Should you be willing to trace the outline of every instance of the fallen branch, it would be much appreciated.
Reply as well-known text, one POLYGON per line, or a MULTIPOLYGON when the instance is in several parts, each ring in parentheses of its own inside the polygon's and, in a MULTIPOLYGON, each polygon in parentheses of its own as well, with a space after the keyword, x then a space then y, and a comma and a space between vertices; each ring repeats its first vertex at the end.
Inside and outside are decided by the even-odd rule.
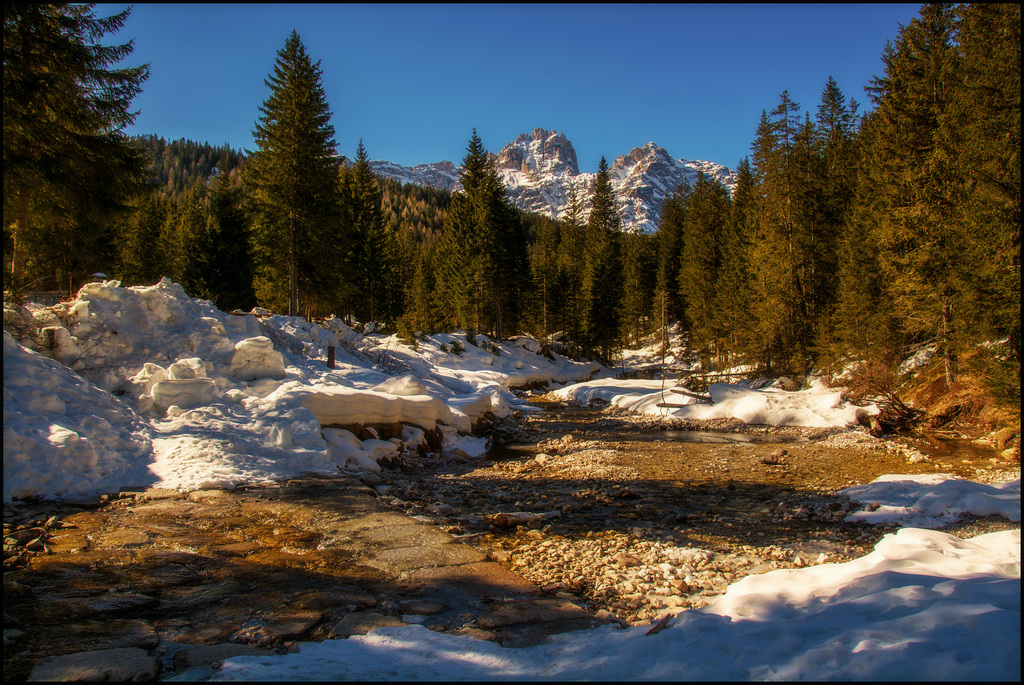
POLYGON ((666 614, 663 618, 648 631, 644 635, 648 636, 656 634, 667 628, 671 620, 672 616, 671 614, 666 614))
POLYGON ((669 388, 670 392, 684 395, 695 399, 704 404, 711 404, 713 403, 710 395, 704 395, 692 392, 688 390, 678 387, 669 388))

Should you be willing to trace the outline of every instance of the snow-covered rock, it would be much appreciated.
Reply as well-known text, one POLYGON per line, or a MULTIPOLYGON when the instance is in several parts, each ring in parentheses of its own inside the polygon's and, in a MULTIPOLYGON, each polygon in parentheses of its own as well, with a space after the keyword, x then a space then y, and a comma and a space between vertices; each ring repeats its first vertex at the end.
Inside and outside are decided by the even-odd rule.
POLYGON ((158 382, 153 384, 151 392, 154 405, 164 409, 174 406, 185 409, 208 404, 213 400, 217 392, 217 387, 214 379, 204 378, 190 378, 188 379, 171 379, 158 382))
POLYGON ((273 342, 267 336, 259 336, 239 341, 236 345, 228 370, 228 374, 238 379, 248 381, 260 378, 268 378, 279 379, 285 376, 284 359, 281 353, 274 349, 273 342))
POLYGON ((391 378, 379 384, 372 389, 375 391, 395 395, 407 396, 418 395, 430 395, 426 386, 413 375, 408 374, 399 377, 391 378))
POLYGON ((453 425, 462 430, 470 430, 469 420, 460 420, 444 402, 428 395, 402 396, 370 391, 362 391, 337 387, 300 391, 305 396, 300 405, 311 411, 322 425, 349 425, 367 423, 409 423, 429 429, 433 428, 439 421, 453 425))

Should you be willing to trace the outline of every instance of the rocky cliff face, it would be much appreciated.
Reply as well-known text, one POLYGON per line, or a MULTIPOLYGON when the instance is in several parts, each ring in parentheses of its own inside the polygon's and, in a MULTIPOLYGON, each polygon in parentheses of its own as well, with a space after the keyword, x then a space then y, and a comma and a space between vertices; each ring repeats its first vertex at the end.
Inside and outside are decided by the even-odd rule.
MULTIPOLYGON (((510 199, 521 209, 560 218, 566 209, 570 188, 574 186, 584 206, 584 216, 589 212, 589 194, 597 173, 580 173, 574 148, 564 134, 539 128, 528 134, 523 134, 503 148, 494 158, 497 170, 507 187, 510 199)), ((735 182, 731 169, 712 162, 677 160, 652 142, 614 160, 609 171, 624 231, 650 233, 656 230, 664 200, 684 181, 694 184, 700 171, 718 179, 731 190, 735 182)), ((374 171, 405 183, 413 183, 460 191, 459 176, 461 169, 448 162, 405 167, 387 162, 370 162, 374 171)))

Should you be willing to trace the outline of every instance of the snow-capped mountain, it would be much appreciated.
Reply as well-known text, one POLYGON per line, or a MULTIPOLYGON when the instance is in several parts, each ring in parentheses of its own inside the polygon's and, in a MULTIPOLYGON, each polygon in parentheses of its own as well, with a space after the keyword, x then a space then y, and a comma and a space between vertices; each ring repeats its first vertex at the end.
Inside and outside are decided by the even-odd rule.
POLYGON ((421 164, 414 167, 408 167, 385 161, 370 161, 371 170, 380 175, 394 179, 404 184, 409 183, 454 191, 461 188, 460 179, 462 168, 446 161, 428 164, 421 164))
MULTIPOLYGON (((589 212, 589 197, 596 173, 580 173, 574 148, 563 133, 538 128, 529 134, 523 134, 503 148, 494 158, 499 174, 507 187, 510 199, 521 209, 558 218, 564 216, 570 190, 574 186, 583 206, 584 219, 589 212)), ((614 160, 609 171, 624 231, 650 233, 656 230, 664 200, 684 181, 694 184, 700 171, 719 180, 731 190, 735 182, 733 170, 712 162, 674 159, 662 148, 652 142, 614 160)), ((370 162, 374 172, 404 182, 460 191, 459 175, 462 168, 446 162, 406 167, 388 162, 370 162)))

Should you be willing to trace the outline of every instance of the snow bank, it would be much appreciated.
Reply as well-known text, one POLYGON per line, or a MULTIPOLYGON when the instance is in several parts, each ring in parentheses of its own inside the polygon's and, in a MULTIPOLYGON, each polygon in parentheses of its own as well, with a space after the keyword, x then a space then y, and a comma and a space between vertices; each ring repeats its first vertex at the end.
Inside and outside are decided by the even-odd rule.
POLYGON ((650 396, 664 389, 668 396, 668 388, 673 385, 673 381, 649 380, 630 380, 605 378, 578 383, 554 390, 550 394, 560 399, 584 405, 596 400, 612 403, 620 398, 625 402, 630 402, 642 397, 650 396))
POLYGON ((381 392, 361 391, 337 387, 302 392, 305 396, 300 405, 310 410, 322 425, 336 424, 347 425, 366 423, 392 423, 397 422, 410 423, 432 430, 438 421, 455 425, 462 430, 468 431, 470 427, 467 416, 457 417, 445 403, 428 395, 393 395, 381 392))
POLYGON ((157 479, 146 467, 153 458, 149 427, 122 400, 94 386, 63 365, 22 347, 5 330, 3 367, 4 465, 3 494, 5 502, 14 497, 40 496, 57 499, 68 495, 91 495, 107 492, 112 483, 151 484, 157 479))
POLYGON ((379 472, 380 468, 379 460, 383 457, 389 457, 398 453, 402 444, 400 440, 386 441, 371 439, 362 442, 352 433, 346 430, 329 428, 323 430, 323 434, 330 447, 331 459, 342 468, 351 468, 362 471, 379 472))
POLYGON ((226 659, 210 680, 368 680, 620 680, 1019 680, 1020 668, 1020 531, 994 533, 966 540, 934 531, 905 529, 883 538, 871 554, 847 563, 775 571, 742 579, 709 606, 679 614, 665 630, 649 636, 647 626, 621 630, 610 626, 554 636, 536 647, 513 649, 465 636, 449 636, 418 626, 379 629, 367 635, 300 645, 296 654, 226 659))
MULTIPOLYGON (((540 380, 566 381, 587 378, 598 366, 541 354, 540 343, 525 337, 504 344, 478 335, 479 346, 470 345, 464 333, 444 334, 423 340, 415 351, 391 336, 363 337, 333 316, 321 325, 300 318, 266 314, 236 316, 218 310, 208 301, 189 298, 179 285, 165 279, 153 286, 122 288, 117 281, 88 284, 75 300, 31 313, 26 309, 11 314, 26 331, 18 342, 5 333, 4 406, 4 497, 59 497, 115 492, 125 486, 156 485, 186 489, 272 481, 309 473, 327 474, 361 466, 372 471, 386 446, 361 444, 355 448, 364 457, 348 459, 325 440, 320 429, 325 424, 407 423, 426 429, 448 425, 443 450, 455 456, 480 455, 487 442, 459 435, 487 412, 506 416, 517 401, 508 388, 540 380), (327 347, 335 347, 335 369, 326 367, 327 347), (456 341, 466 350, 455 355, 456 341)), ((402 441, 395 449, 414 449, 402 441)))
POLYGON ((1021 480, 997 485, 989 485, 958 479, 945 474, 923 474, 919 475, 885 475, 868 484, 843 489, 839 493, 869 506, 850 515, 846 520, 850 522, 861 521, 873 524, 897 523, 901 525, 925 528, 938 528, 957 522, 963 514, 982 516, 1002 516, 1012 521, 1020 521, 1021 503, 1021 480))
POLYGON ((780 426, 830 427, 856 425, 858 412, 878 412, 873 406, 861 407, 842 401, 841 393, 818 384, 803 390, 791 392, 772 387, 753 389, 736 384, 715 383, 709 386, 709 394, 713 404, 703 404, 686 395, 670 392, 671 385, 659 380, 631 380, 599 379, 562 388, 552 392, 556 397, 584 404, 597 397, 628 411, 676 418, 705 420, 728 418, 738 418, 746 423, 780 426), (664 403, 684 406, 674 407, 657 406, 664 403))

